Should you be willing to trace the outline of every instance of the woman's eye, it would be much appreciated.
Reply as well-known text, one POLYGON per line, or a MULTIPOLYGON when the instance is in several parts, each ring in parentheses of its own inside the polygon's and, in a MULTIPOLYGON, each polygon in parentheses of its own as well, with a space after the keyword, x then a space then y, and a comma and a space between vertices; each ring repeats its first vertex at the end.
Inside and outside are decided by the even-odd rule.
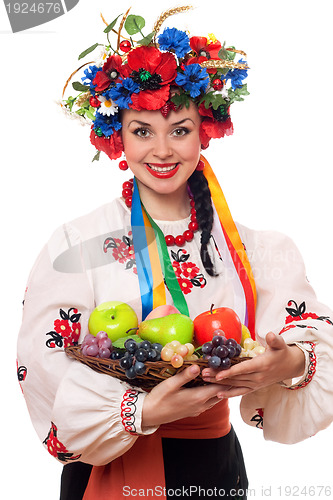
POLYGON ((135 130, 134 133, 136 135, 139 137, 144 138, 148 137, 150 134, 149 130, 144 128, 139 128, 135 130))
POLYGON ((186 128, 178 128, 174 130, 173 134, 178 137, 183 136, 187 134, 188 134, 189 130, 186 128))

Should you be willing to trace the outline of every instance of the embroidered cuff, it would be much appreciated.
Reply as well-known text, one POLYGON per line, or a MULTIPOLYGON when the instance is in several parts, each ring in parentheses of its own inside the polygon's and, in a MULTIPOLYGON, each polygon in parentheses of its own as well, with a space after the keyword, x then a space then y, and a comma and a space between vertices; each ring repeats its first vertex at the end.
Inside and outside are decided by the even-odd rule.
POLYGON ((133 435, 147 435, 151 434, 156 431, 158 427, 152 427, 145 429, 145 431, 142 430, 142 410, 144 399, 147 395, 147 393, 137 390, 133 388, 129 388, 124 394, 121 404, 121 419, 124 429, 128 432, 133 435))
POLYGON ((303 375, 299 377, 283 381, 279 384, 285 388, 290 390, 294 390, 302 388, 309 384, 313 377, 316 370, 316 356, 314 350, 315 344, 312 342, 297 342, 289 345, 295 345, 303 351, 305 358, 305 369, 303 375))

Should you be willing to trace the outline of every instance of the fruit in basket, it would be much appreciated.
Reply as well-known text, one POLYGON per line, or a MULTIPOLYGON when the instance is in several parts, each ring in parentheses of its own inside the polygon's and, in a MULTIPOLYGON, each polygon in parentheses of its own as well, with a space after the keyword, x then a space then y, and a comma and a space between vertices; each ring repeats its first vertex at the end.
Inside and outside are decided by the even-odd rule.
POLYGON ((241 346, 232 338, 227 339, 227 338, 220 335, 215 335, 210 342, 204 343, 201 348, 203 354, 203 358, 207 360, 208 367, 218 370, 224 370, 230 368, 231 364, 231 359, 236 357, 240 355, 242 351, 241 346))
POLYGON ((170 314, 166 316, 145 320, 140 323, 137 333, 143 339, 148 340, 151 342, 158 342, 164 345, 169 342, 176 340, 183 344, 190 342, 192 342, 193 336, 193 321, 188 316, 178 313, 174 314, 170 314))
POLYGON ((240 357, 252 358, 264 353, 265 351, 265 347, 261 345, 258 341, 256 341, 251 338, 246 338, 243 343, 242 350, 240 357))
POLYGON ((244 343, 245 339, 250 338, 251 338, 251 335, 249 329, 244 325, 242 325, 241 341, 240 344, 243 348, 244 347, 244 343))
POLYGON ((146 316, 145 320, 157 318, 166 316, 172 314, 180 314, 180 311, 175 307, 171 305, 162 305, 155 308, 146 316))
POLYGON ((100 330, 95 337, 90 333, 85 336, 82 343, 81 348, 82 353, 86 356, 97 357, 104 359, 109 359, 113 350, 112 342, 109 338, 106 332, 100 330))
POLYGON ((162 345, 158 343, 152 343, 148 341, 137 342, 131 338, 130 338, 125 341, 124 346, 125 350, 119 360, 119 365, 122 370, 124 370, 125 374, 128 379, 134 379, 136 376, 145 374, 147 369, 146 362, 157 361, 161 360, 161 355, 162 345))
POLYGON ((198 315, 194 320, 194 337, 197 345, 202 345, 206 342, 210 342, 215 334, 216 330, 222 330, 224 337, 229 338, 233 338, 239 344, 241 340, 242 330, 242 325, 240 319, 233 309, 226 307, 222 307, 214 309, 214 303, 209 310, 198 315))
POLYGON ((174 368, 178 368, 182 366, 185 360, 194 361, 199 358, 194 354, 194 345, 191 343, 181 344, 179 341, 175 340, 168 343, 162 348, 161 353, 161 358, 162 360, 170 363, 174 368))
POLYGON ((105 331, 112 342, 127 335, 128 330, 136 328, 138 324, 137 316, 134 310, 128 304, 118 301, 109 301, 101 304, 94 309, 91 314, 89 320, 88 327, 91 334, 96 336, 99 331, 105 331))

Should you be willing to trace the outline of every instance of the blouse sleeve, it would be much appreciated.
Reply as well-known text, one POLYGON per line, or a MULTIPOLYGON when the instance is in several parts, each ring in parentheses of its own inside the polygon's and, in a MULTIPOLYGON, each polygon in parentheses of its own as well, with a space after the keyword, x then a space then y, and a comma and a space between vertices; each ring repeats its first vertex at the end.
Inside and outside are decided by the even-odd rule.
MULTIPOLYGON (((23 319, 18 341, 18 375, 32 421, 39 437, 50 453, 63 463, 78 460, 95 465, 103 465, 123 454, 134 444, 141 431, 141 413, 144 398, 146 394, 115 378, 96 372, 77 361, 69 359, 63 349, 82 340, 88 331, 87 327, 89 315, 95 306, 93 288, 89 275, 76 261, 74 272, 56 270, 53 264, 56 256, 73 247, 73 231, 65 226, 54 233, 49 243, 42 251, 29 277, 24 303, 23 319)), ((152 433, 155 429, 149 429, 146 434, 152 433)), ((77 250, 77 262, 81 251, 77 250)), ((76 240, 75 247, 80 248, 76 240)))
POLYGON ((265 439, 286 443, 296 443, 309 437, 330 425, 333 419, 333 313, 329 308, 318 302, 315 294, 307 279, 302 258, 294 244, 287 236, 273 232, 258 232, 244 235, 246 248, 252 267, 256 283, 258 299, 256 314, 256 334, 259 341, 265 345, 265 335, 271 331, 282 336, 287 344, 296 344, 306 352, 306 369, 303 377, 296 381, 284 381, 244 396, 241 401, 241 412, 243 420, 248 424, 262 428, 265 439))

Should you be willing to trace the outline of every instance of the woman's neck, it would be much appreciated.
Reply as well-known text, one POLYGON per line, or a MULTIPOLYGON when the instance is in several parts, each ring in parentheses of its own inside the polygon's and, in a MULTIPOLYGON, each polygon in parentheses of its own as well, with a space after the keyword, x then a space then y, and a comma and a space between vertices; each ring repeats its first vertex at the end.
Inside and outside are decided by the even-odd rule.
POLYGON ((147 211, 152 218, 158 220, 166 220, 173 221, 183 219, 188 217, 190 213, 190 201, 187 189, 187 185, 183 186, 176 191, 171 193, 158 193, 149 188, 138 181, 138 186, 141 200, 147 211))

